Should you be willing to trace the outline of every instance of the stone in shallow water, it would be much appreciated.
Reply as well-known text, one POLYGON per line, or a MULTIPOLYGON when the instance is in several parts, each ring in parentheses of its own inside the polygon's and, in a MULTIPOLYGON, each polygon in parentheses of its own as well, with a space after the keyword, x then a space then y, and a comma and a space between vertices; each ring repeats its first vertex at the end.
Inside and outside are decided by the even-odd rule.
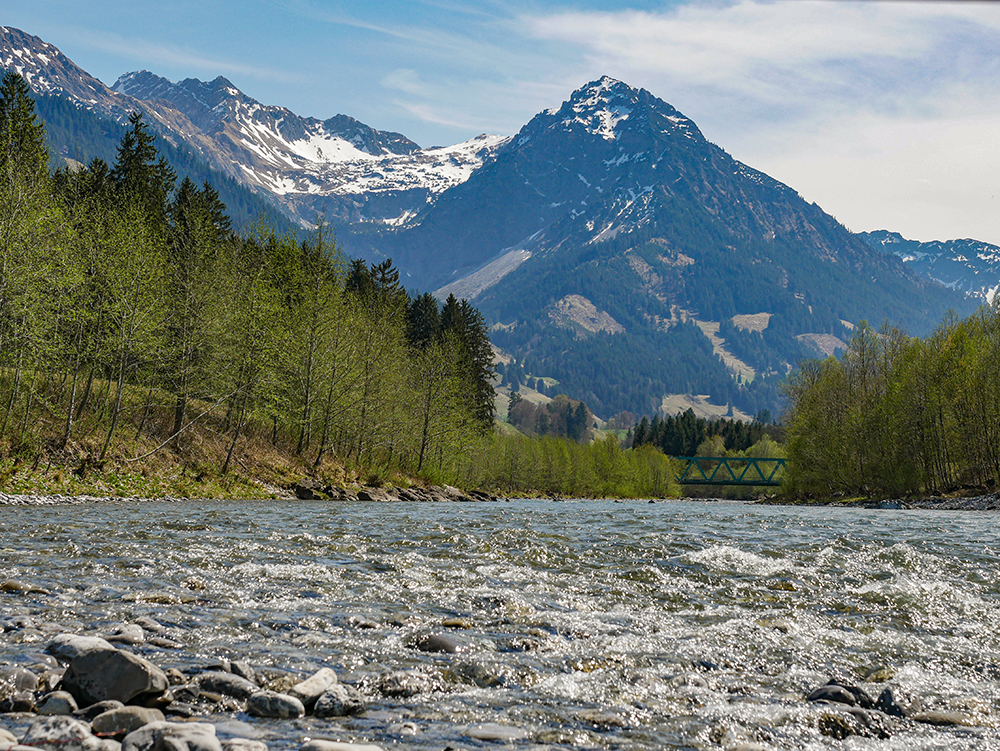
POLYGON ((174 723, 165 721, 152 723, 128 734, 122 743, 122 751, 222 751, 222 746, 216 735, 214 726, 209 723, 192 722, 174 723))
POLYGON ((380 689, 385 696, 396 697, 408 697, 434 690, 436 683, 431 677, 423 673, 416 671, 406 670, 408 671, 396 671, 382 677, 380 683, 380 689))
POLYGON ((255 693, 260 692, 260 687, 248 680, 233 674, 219 671, 205 672, 195 678, 201 690, 225 695, 238 699, 248 699, 255 693))
POLYGON ((455 654, 469 651, 469 645, 447 634, 427 634, 418 638, 415 643, 416 648, 421 651, 429 652, 455 654))
POLYGON ((300 751, 384 751, 379 745, 366 744, 346 743, 321 739, 315 739, 305 743, 300 747, 300 751))
POLYGON ((269 718, 281 718, 285 719, 302 717, 305 713, 305 707, 299 699, 293 696, 265 690, 257 692, 250 696, 247 703, 247 712, 253 716, 269 718))
POLYGON ((112 649, 86 652, 71 662, 63 678, 63 688, 72 694, 82 704, 87 705, 106 700, 116 700, 127 703, 144 695, 162 694, 169 686, 166 675, 159 668, 142 658, 128 652, 112 649))
POLYGON ((465 731, 466 736, 477 740, 492 741, 510 741, 523 740, 529 736, 524 730, 516 727, 502 725, 491 723, 485 723, 469 726, 465 731))
POLYGON ((63 716, 50 716, 35 722, 31 725, 21 741, 23 745, 47 751, 101 751, 102 747, 99 739, 93 736, 88 724, 75 718, 63 716))
POLYGON ((222 741, 223 751, 268 751, 267 745, 263 742, 258 740, 243 738, 234 738, 222 741))
POLYGON ((94 732, 104 735, 117 736, 123 736, 146 725, 165 720, 162 711, 143 707, 129 706, 102 713, 92 720, 92 727, 94 732))
POLYGON ((111 650, 115 649, 112 644, 100 637, 84 636, 66 633, 55 636, 44 651, 63 662, 69 662, 89 652, 97 650, 111 650))
POLYGON ((45 696, 41 705, 37 711, 39 715, 71 715, 78 710, 78 706, 74 698, 70 693, 63 691, 55 691, 45 696))
POLYGON ((857 704, 855 696, 844 687, 836 685, 824 685, 814 690, 808 695, 807 700, 811 702, 820 701, 825 701, 838 703, 853 706, 857 704))
POLYGON ((110 700, 93 704, 80 709, 74 712, 73 715, 78 718, 89 722, 98 715, 111 710, 122 708, 124 705, 121 701, 110 700))
POLYGON ((33 691, 37 690, 39 678, 35 673, 28 669, 20 666, 6 666, 0 668, 0 683, 4 683, 19 691, 33 691))
POLYGON ((0 727, 0 743, 4 743, 17 744, 17 738, 11 732, 4 728, 0 727))
POLYGON ((129 624, 119 627, 109 634, 105 634, 105 639, 114 644, 138 645, 143 644, 146 640, 145 633, 142 627, 137 624, 129 624))
POLYGON ((306 680, 292 686, 288 693, 301 701, 306 708, 311 708, 322 695, 332 686, 338 683, 337 674, 331 668, 322 668, 306 680))
POLYGON ((319 718, 340 717, 359 714, 365 711, 366 707, 365 701, 359 692, 353 687, 341 684, 337 684, 330 687, 316 702, 314 708, 314 715, 319 718))
POLYGON ((936 710, 927 710, 910 715, 910 719, 921 723, 939 726, 975 726, 976 724, 970 716, 961 712, 936 710))

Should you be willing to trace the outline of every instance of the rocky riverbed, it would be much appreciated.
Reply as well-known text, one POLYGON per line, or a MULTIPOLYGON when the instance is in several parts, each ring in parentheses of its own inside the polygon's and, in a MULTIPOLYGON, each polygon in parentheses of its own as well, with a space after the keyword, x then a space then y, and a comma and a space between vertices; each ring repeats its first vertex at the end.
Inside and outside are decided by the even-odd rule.
POLYGON ((171 501, 0 506, 0 748, 96 751, 362 751, 376 749, 663 749, 894 749, 981 749, 1000 747, 1000 640, 994 627, 1000 613, 1000 541, 985 515, 766 507, 743 504, 512 501, 504 504, 171 501))

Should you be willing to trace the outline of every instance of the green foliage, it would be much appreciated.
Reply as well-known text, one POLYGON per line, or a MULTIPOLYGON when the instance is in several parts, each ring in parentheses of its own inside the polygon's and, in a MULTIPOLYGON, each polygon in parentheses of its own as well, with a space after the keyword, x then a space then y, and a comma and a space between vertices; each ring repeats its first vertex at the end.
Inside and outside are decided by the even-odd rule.
POLYGON ((456 466, 456 477, 467 486, 490 488, 506 495, 534 495, 538 493, 568 497, 615 497, 648 498, 677 497, 681 494, 675 479, 680 469, 679 463, 649 446, 625 450, 614 435, 589 444, 549 436, 533 437, 492 433, 467 448, 463 459, 456 466))
POLYGON ((902 494, 947 490, 966 484, 997 486, 1000 481, 1000 379, 996 365, 1000 352, 1000 309, 995 304, 962 321, 950 317, 927 339, 912 338, 889 326, 877 332, 865 324, 858 327, 843 359, 804 364, 789 381, 790 414, 788 451, 790 463, 788 490, 801 493, 902 494))
POLYGON ((684 413, 663 418, 655 415, 651 422, 646 416, 634 427, 633 446, 652 445, 671 456, 725 456, 746 451, 766 438, 774 442, 781 441, 783 434, 782 428, 759 419, 749 423, 739 420, 722 419, 712 420, 696 417, 692 409, 688 409, 684 413), (718 453, 706 454, 701 445, 713 439, 718 439, 712 444, 718 453))

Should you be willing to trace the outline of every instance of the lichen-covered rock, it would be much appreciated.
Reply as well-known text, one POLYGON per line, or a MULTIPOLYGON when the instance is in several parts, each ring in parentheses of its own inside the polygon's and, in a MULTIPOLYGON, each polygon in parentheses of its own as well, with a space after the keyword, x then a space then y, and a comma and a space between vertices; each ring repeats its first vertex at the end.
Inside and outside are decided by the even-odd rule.
POLYGON ((222 751, 222 747, 212 724, 195 722, 174 723, 165 721, 152 723, 128 734, 122 742, 122 751, 222 751))
POLYGON ((127 703, 140 697, 158 695, 166 691, 169 685, 166 675, 156 666, 144 659, 128 652, 112 649, 89 651, 72 660, 63 678, 62 688, 72 694, 81 705, 88 705, 107 700, 115 700, 127 703))

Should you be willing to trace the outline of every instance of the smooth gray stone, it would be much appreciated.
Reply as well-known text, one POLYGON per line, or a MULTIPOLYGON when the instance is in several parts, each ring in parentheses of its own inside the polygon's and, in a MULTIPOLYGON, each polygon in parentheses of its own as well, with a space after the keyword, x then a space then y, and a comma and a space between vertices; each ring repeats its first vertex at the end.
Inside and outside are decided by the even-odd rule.
POLYGON ((268 751, 267 745, 263 742, 258 740, 243 738, 234 738, 222 741, 223 751, 268 751))
POLYGON ((426 674, 416 671, 408 670, 406 671, 396 671, 382 677, 380 683, 380 689, 385 696, 396 697, 408 697, 433 690, 435 686, 434 680, 426 674))
POLYGON ((93 732, 105 735, 118 736, 123 736, 146 725, 164 720, 164 716, 161 710, 135 706, 127 706, 118 709, 114 709, 99 715, 92 720, 93 732))
POLYGON ((55 691, 43 697, 43 701, 36 712, 40 715, 71 715, 78 710, 78 706, 74 698, 70 693, 63 691, 55 691))
POLYGON ((71 693, 80 704, 88 705, 107 700, 116 700, 126 703, 141 696, 163 694, 169 686, 167 678, 162 670, 146 660, 130 653, 113 649, 87 652, 71 662, 63 678, 63 688, 71 693))
POLYGON ((21 742, 23 745, 48 751, 102 751, 100 740, 92 735, 89 725, 81 720, 65 716, 50 716, 32 723, 21 742))
POLYGON ((320 696, 316 702, 313 711, 314 716, 319 718, 342 717, 359 714, 365 711, 366 703, 358 690, 353 687, 342 684, 335 684, 320 696))
POLYGON ((454 654, 466 652, 470 649, 469 645, 462 641, 446 634, 429 634, 420 637, 416 640, 415 645, 420 651, 429 652, 454 654))
POLYGON ((146 631, 152 633, 163 633, 166 629, 163 625, 151 617, 147 616, 140 616, 134 620, 134 623, 142 628, 146 631))
POLYGON ((89 652, 96 650, 115 650, 114 646, 103 638, 90 636, 83 636, 75 634, 65 633, 56 636, 46 647, 45 651, 62 662, 69 662, 89 652))
POLYGON ((322 739, 314 739, 304 744, 300 747, 300 751, 383 751, 381 746, 370 744, 362 744, 346 743, 322 739))
POLYGON ((471 725, 465 729, 465 735, 478 741, 518 741, 523 740, 528 737, 528 734, 520 728, 511 727, 510 725, 500 725, 490 722, 485 722, 479 725, 471 725))
POLYGON ((260 687, 248 680, 227 672, 211 671, 196 676, 195 680, 201 690, 221 694, 243 700, 248 699, 255 693, 260 692, 260 687))
POLYGON ((298 698, 306 708, 311 708, 320 696, 324 694, 330 687, 338 683, 337 675, 332 669, 324 667, 307 679, 293 686, 288 692, 292 696, 298 698))
POLYGON ((0 682, 7 684, 17 691, 34 691, 37 689, 39 680, 38 675, 24 667, 18 666, 5 666, 0 668, 0 682))
POLYGON ((214 726, 209 723, 192 722, 176 723, 163 721, 152 723, 128 734, 122 742, 122 751, 222 751, 222 746, 216 735, 214 726))
POLYGON ((850 706, 856 706, 857 702, 855 696, 845 688, 837 685, 824 685, 811 692, 807 698, 807 701, 825 701, 843 704, 850 706))
POLYGON ((908 718, 917 722, 939 726, 975 726, 976 724, 969 715, 960 712, 936 710, 928 710, 919 712, 910 715, 908 718))
POLYGON ((305 713, 305 707, 299 699, 291 695, 265 690, 254 694, 247 700, 247 713, 253 716, 272 718, 281 718, 285 719, 302 717, 305 713))
POLYGON ((123 707, 123 703, 116 700, 109 700, 86 706, 78 710, 73 713, 75 717, 89 722, 95 717, 105 712, 123 707))
POLYGON ((136 624, 128 624, 117 629, 113 632, 105 635, 105 639, 113 644, 119 644, 134 645, 143 644, 146 640, 145 633, 142 627, 136 624))
POLYGON ((243 661, 232 661, 230 667, 230 672, 255 684, 259 685, 256 673, 250 665, 243 661))

